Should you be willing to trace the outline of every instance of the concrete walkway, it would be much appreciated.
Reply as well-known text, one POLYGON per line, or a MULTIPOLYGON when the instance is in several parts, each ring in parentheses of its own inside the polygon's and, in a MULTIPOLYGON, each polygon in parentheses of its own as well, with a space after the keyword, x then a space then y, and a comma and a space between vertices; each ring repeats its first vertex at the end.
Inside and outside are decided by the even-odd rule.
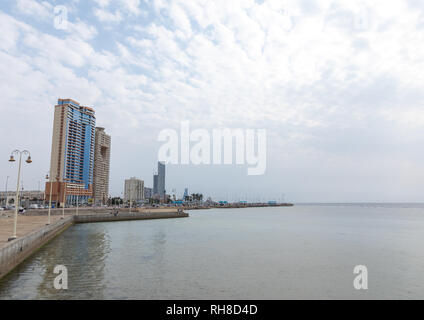
MULTIPOLYGON (((32 232, 41 228, 46 225, 47 221, 47 216, 30 216, 18 215, 17 234, 18 238, 22 237, 32 232)), ((0 212, 0 249, 5 246, 8 242, 8 238, 12 236, 13 232, 14 217, 14 213, 10 211, 5 212, 0 212), (2 216, 2 214, 6 214, 8 216, 2 216)), ((51 222, 53 223, 60 220, 61 216, 51 216, 51 222)))

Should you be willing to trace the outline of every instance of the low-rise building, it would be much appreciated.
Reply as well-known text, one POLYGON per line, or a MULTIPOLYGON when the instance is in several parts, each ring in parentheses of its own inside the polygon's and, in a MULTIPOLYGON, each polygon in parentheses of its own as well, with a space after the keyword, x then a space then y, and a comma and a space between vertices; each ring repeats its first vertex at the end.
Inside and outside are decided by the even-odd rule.
POLYGON ((132 178, 125 180, 124 195, 124 201, 140 201, 145 199, 144 196, 144 182, 143 180, 132 177, 132 178))

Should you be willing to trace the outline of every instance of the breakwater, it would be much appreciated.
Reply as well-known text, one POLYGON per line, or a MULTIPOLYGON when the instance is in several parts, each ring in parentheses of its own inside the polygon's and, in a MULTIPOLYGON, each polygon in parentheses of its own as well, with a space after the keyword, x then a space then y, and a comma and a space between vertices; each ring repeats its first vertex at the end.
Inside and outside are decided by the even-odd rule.
POLYGON ((117 214, 112 213, 106 214, 94 214, 82 215, 74 216, 74 223, 85 223, 102 222, 125 221, 131 220, 160 219, 177 218, 188 217, 189 215, 183 212, 171 211, 172 212, 154 213, 149 212, 145 212, 137 213, 139 212, 125 213, 121 212, 117 214))
POLYGON ((184 205, 179 207, 185 210, 191 210, 212 209, 218 209, 223 208, 227 209, 236 208, 252 208, 273 207, 290 207, 294 206, 293 204, 289 203, 279 203, 275 204, 261 203, 229 203, 225 204, 221 204, 201 205, 184 205))

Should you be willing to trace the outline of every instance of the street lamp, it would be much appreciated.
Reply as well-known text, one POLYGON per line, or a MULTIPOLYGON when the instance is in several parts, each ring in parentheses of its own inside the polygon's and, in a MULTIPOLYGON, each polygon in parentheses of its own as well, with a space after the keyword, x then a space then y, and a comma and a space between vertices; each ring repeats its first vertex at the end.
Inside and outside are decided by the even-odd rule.
POLYGON ((78 190, 76 198, 76 205, 77 203, 76 210, 76 214, 78 217, 79 207, 79 197, 81 190, 81 186, 79 183, 77 187, 78 189, 78 190))
POLYGON ((50 225, 51 223, 51 216, 52 200, 52 192, 53 178, 52 180, 49 176, 49 174, 46 175, 46 180, 49 180, 50 178, 50 190, 49 199, 48 216, 48 223, 45 225, 50 225))
POLYGON ((8 205, 7 204, 8 188, 8 184, 9 176, 7 176, 6 181, 6 186, 5 197, 4 202, 5 200, 5 204, 6 210, 8 205))
POLYGON ((38 189, 37 202, 37 206, 40 206, 40 197, 41 191, 40 187, 41 181, 38 181, 38 189))
POLYGON ((17 238, 16 232, 17 230, 17 221, 19 201, 19 197, 20 179, 21 166, 22 154, 28 155, 28 157, 26 161, 28 164, 32 163, 30 152, 26 150, 21 151, 17 150, 15 150, 11 153, 10 157, 9 162, 15 162, 14 155, 14 154, 19 155, 19 162, 18 171, 17 184, 16 197, 15 206, 14 227, 12 238, 11 236, 7 241, 11 241, 17 238))
POLYGON ((65 180, 64 183, 64 190, 63 195, 64 193, 63 200, 62 215, 61 219, 64 219, 65 217, 65 212, 66 198, 67 184, 65 180))

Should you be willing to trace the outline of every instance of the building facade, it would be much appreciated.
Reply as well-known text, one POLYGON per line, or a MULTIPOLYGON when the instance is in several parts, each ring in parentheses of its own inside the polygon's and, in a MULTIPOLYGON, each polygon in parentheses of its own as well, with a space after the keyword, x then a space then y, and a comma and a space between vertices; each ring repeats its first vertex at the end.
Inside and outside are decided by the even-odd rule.
POLYGON ((165 181, 165 166, 164 162, 158 162, 157 189, 157 194, 158 194, 160 199, 164 199, 165 197, 166 192, 165 181))
POLYGON ((111 139, 110 135, 106 135, 104 128, 96 127, 95 132, 95 149, 94 153, 93 188, 93 197, 95 205, 106 204, 109 196, 109 186, 110 164, 111 139))
POLYGON ((156 173, 153 177, 153 196, 157 195, 158 193, 158 176, 156 173))
POLYGON ((144 197, 145 199, 149 199, 153 197, 153 190, 152 188, 144 187, 144 197))
POLYGON ((54 118, 52 142, 50 172, 50 181, 46 183, 46 196, 48 199, 52 192, 52 201, 61 206, 65 203, 72 204, 80 203, 81 204, 88 203, 93 195, 94 145, 95 147, 95 123, 96 121, 94 109, 88 107, 82 106, 74 100, 70 99, 59 99, 54 112, 54 118))
POLYGON ((131 202, 144 200, 144 181, 133 177, 132 178, 125 180, 124 193, 124 201, 131 201, 131 202))

